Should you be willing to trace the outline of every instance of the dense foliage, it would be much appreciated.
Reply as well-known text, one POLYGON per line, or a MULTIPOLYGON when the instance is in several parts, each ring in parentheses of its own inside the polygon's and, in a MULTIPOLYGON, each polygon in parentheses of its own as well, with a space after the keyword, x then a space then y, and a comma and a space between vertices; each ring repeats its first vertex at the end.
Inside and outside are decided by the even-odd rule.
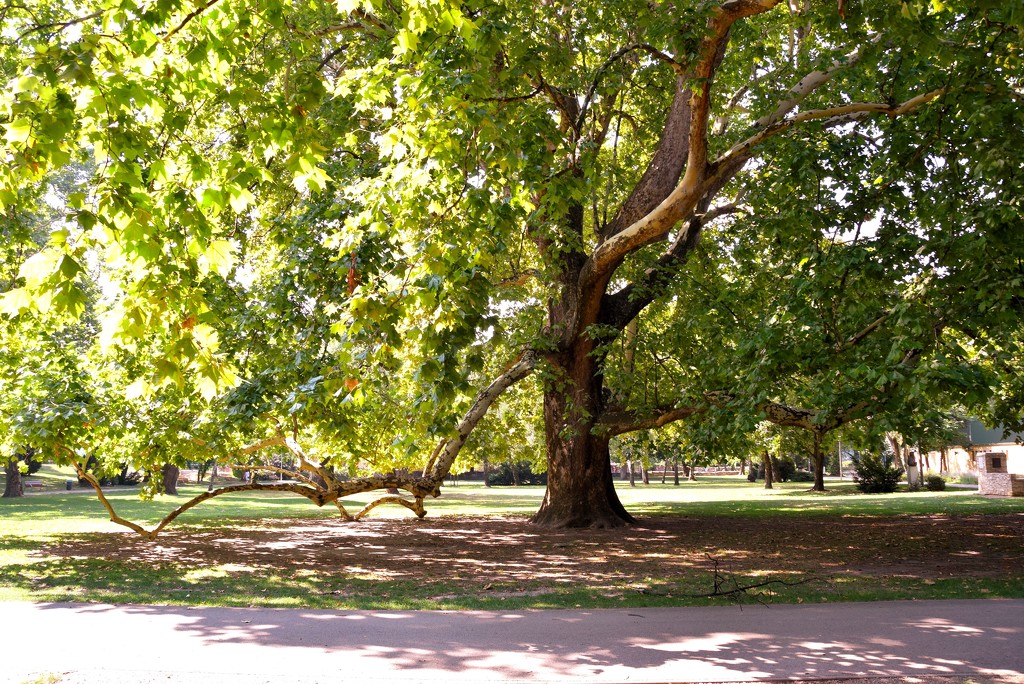
POLYGON ((537 2, 215 0, 211 3, 34 0, 0 7, 0 72, 8 86, 0 98, 0 290, 0 438, 6 454, 28 444, 78 466, 94 455, 100 476, 143 469, 156 494, 163 465, 211 460, 295 479, 288 489, 322 505, 361 488, 398 487, 412 493, 417 513, 455 463, 542 461, 550 479, 539 523, 608 526, 630 519, 610 488, 610 439, 688 418, 687 440, 702 454, 733 453, 764 421, 802 435, 820 487, 824 453, 836 431, 860 422, 875 435, 915 432, 953 404, 1020 427, 1024 244, 1018 238, 1024 189, 1022 2, 786 2, 780 0, 537 2))

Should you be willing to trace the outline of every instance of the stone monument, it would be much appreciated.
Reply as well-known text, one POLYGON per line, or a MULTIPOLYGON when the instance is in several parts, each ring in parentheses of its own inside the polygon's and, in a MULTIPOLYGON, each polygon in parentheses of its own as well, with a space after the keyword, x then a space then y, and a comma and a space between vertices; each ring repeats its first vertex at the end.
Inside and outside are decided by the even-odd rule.
POLYGON ((979 474, 979 493, 983 495, 1008 496, 1024 496, 1024 475, 1007 473, 1007 454, 1000 452, 987 452, 976 455, 979 474))

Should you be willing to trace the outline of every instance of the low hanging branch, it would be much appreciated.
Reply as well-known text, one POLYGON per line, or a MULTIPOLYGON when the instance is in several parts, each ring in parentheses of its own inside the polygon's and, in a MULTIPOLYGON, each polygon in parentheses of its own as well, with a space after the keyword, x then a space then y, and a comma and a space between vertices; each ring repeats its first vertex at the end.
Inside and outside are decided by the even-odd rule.
POLYGON ((423 506, 423 497, 416 497, 412 502, 400 496, 390 495, 376 499, 363 507, 352 519, 358 521, 364 517, 375 508, 384 504, 395 504, 403 506, 414 512, 420 519, 426 515, 426 511, 423 506))
POLYGON ((284 435, 280 430, 277 436, 264 439, 235 452, 235 456, 248 456, 269 447, 284 446, 299 462, 301 470, 295 471, 270 465, 238 465, 233 467, 252 472, 263 471, 284 475, 299 481, 268 483, 251 482, 212 489, 190 499, 170 512, 151 529, 121 517, 105 495, 97 478, 86 471, 71 449, 61 447, 68 455, 79 476, 93 487, 99 500, 107 511, 111 521, 130 529, 148 540, 154 540, 166 527, 183 513, 205 501, 225 494, 247 491, 265 491, 288 492, 303 496, 319 507, 333 502, 344 520, 360 520, 379 505, 392 504, 404 506, 421 518, 427 514, 422 502, 426 496, 439 496, 441 486, 466 440, 500 394, 532 372, 537 360, 537 353, 529 349, 479 394, 457 428, 455 436, 439 443, 432 454, 422 477, 392 473, 339 481, 329 469, 311 462, 294 437, 284 435), (343 497, 380 489, 403 489, 414 495, 411 501, 401 496, 387 495, 373 501, 351 516, 340 501, 343 497))
POLYGON ((98 480, 92 474, 88 473, 78 461, 72 461, 73 465, 80 477, 88 482, 94 489, 100 502, 108 512, 111 521, 134 531, 150 541, 154 540, 163 529, 183 513, 206 500, 228 493, 244 491, 285 491, 300 494, 319 506, 324 504, 325 500, 321 493, 311 487, 295 483, 250 483, 227 486, 205 492, 189 500, 164 517, 153 529, 149 530, 138 524, 119 516, 105 495, 98 480))
POLYGON ((484 416, 497 397, 511 386, 531 373, 537 363, 537 353, 533 350, 527 350, 503 373, 486 388, 479 393, 474 403, 458 426, 456 436, 446 440, 437 448, 424 470, 424 474, 439 486, 448 474, 459 452, 473 430, 484 416))

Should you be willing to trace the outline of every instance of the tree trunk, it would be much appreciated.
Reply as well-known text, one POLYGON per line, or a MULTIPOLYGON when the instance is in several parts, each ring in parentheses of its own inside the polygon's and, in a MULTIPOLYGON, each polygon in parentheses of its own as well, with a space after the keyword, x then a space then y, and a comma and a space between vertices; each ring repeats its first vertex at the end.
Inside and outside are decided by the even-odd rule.
POLYGON ((552 382, 545 388, 544 409, 548 479, 544 500, 531 522, 553 528, 577 527, 608 528, 636 522, 623 506, 616 493, 612 476, 608 435, 594 431, 594 416, 599 414, 601 382, 594 370, 591 358, 585 355, 575 357, 582 360, 576 369, 565 363, 562 356, 548 357, 556 375, 571 378, 573 383, 552 382))
POLYGON ((631 459, 627 459, 626 464, 627 462, 628 477, 629 483, 631 487, 636 487, 635 478, 635 470, 633 461, 631 459))
POLYGON ((650 484, 649 477, 649 472, 642 461, 640 461, 641 476, 643 484, 648 485, 650 484))
POLYGON ((483 468, 484 486, 489 489, 491 486, 489 479, 490 471, 489 459, 485 458, 483 460, 483 468))
POLYGON ((740 476, 746 475, 746 471, 747 459, 743 458, 740 463, 740 467, 739 474, 740 476))
POLYGON ((679 460, 678 455, 674 458, 674 486, 680 486, 679 460))
POLYGON ((764 469, 764 489, 773 489, 774 475, 770 456, 768 451, 764 451, 762 457, 762 461, 764 469))
POLYGON ((667 478, 669 467, 669 461, 666 457, 663 467, 663 471, 661 484, 665 485, 667 478))
POLYGON ((824 456, 821 451, 821 436, 817 434, 814 435, 812 458, 814 469, 814 483, 812 487, 812 491, 817 491, 821 492, 825 491, 824 482, 824 456))
POLYGON ((688 481, 696 481, 695 464, 695 459, 690 461, 688 476, 688 481))
POLYGON ((898 438, 894 435, 890 435, 889 438, 890 445, 893 451, 896 468, 897 467, 905 470, 904 461, 902 455, 902 450, 898 438))
POLYGON ((177 495, 177 481, 181 470, 174 464, 167 463, 162 466, 161 471, 162 476, 163 490, 166 495, 177 495))
POLYGON ((21 474, 19 466, 19 460, 15 457, 11 457, 6 462, 4 468, 6 478, 5 489, 2 498, 7 498, 20 497, 24 494, 21 474))

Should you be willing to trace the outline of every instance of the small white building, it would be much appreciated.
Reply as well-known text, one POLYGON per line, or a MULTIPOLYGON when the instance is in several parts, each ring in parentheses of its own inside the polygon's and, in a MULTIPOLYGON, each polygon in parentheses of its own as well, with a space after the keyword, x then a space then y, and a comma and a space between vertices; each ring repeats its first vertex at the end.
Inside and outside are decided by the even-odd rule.
POLYGON ((952 474, 978 474, 978 456, 987 453, 1005 453, 1004 472, 1012 474, 1024 474, 1024 443, 1024 434, 1012 432, 1004 435, 1003 428, 988 428, 975 419, 964 422, 963 437, 959 444, 950 444, 941 451, 933 451, 923 455, 923 469, 952 474))

